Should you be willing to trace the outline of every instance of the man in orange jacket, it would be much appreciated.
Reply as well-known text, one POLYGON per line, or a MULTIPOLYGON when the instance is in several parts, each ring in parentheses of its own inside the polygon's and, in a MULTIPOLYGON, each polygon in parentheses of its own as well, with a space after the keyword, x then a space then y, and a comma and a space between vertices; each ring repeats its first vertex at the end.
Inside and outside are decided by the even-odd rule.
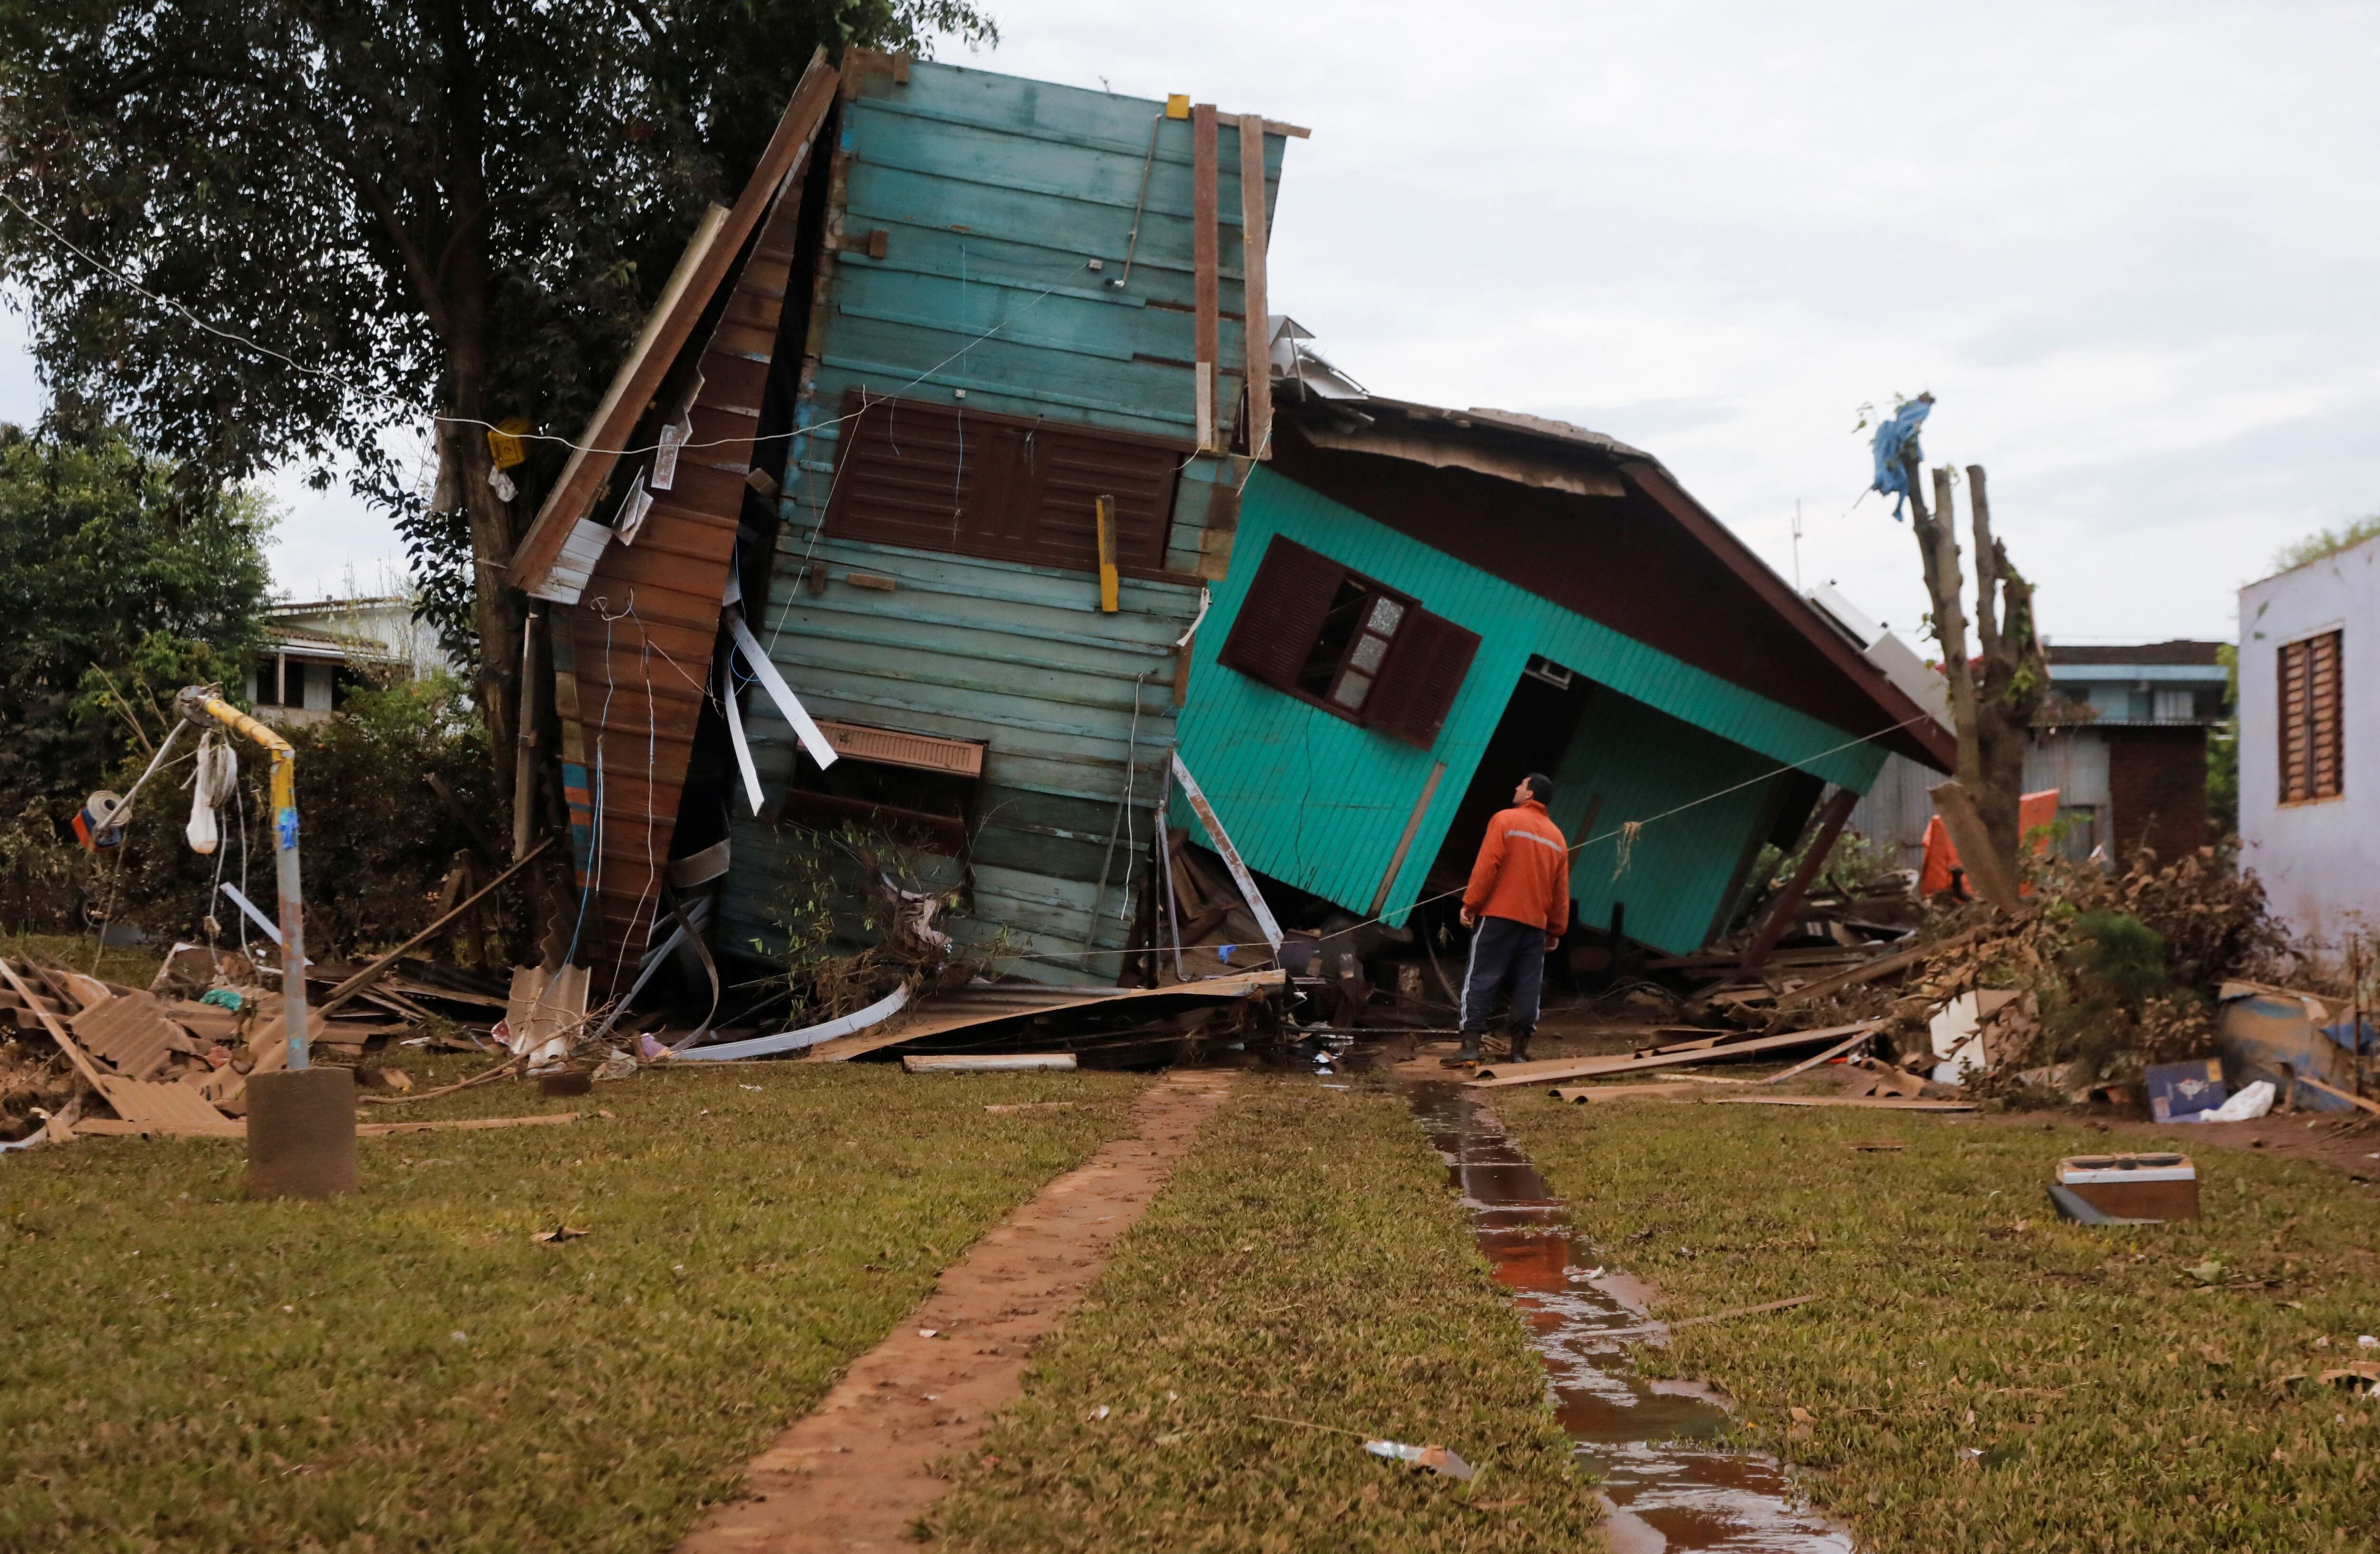
POLYGON ((1460 1013, 1462 1048, 1450 1065, 1478 1062, 1492 1002, 1500 987, 1509 985, 1512 1062, 1525 1062, 1537 1017, 1545 955, 1556 948, 1569 923, 1569 852, 1567 841, 1547 814, 1554 784, 1543 774, 1530 774, 1513 791, 1513 807, 1492 817, 1463 900, 1461 922, 1474 930, 1460 1013))

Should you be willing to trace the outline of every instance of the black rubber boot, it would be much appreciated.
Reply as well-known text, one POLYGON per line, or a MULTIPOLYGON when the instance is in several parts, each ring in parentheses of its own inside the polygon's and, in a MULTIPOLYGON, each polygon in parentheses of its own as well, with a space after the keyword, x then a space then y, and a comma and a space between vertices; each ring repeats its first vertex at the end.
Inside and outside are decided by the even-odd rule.
POLYGON ((1467 1032, 1463 1035, 1462 1044, 1457 1053, 1440 1060, 1442 1066, 1456 1067, 1475 1063, 1481 1061, 1481 1033, 1467 1032))
POLYGON ((1510 1038, 1510 1062, 1519 1063, 1530 1061, 1529 1050, 1534 1033, 1530 1028, 1521 1028, 1513 1031, 1510 1038))

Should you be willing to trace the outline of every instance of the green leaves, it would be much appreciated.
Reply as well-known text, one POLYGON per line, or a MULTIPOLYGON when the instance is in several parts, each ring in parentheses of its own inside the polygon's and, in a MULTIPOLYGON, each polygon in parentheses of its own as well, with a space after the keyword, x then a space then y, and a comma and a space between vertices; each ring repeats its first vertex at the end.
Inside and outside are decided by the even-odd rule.
POLYGON ((187 467, 142 450, 120 426, 67 412, 35 431, 0 425, 0 597, 8 601, 8 630, 0 633, 0 724, 12 732, 0 745, 0 810, 75 802, 100 782, 114 752, 133 746, 126 716, 148 719, 152 738, 161 721, 147 700, 189 680, 225 677, 257 638, 269 581, 261 546, 274 517, 261 495, 204 480, 187 467))

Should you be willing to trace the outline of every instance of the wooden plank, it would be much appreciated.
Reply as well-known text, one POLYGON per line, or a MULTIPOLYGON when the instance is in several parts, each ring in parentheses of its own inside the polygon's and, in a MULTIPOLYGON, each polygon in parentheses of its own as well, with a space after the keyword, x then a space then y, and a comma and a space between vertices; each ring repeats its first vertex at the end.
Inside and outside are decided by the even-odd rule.
POLYGON ((1436 792, 1448 769, 1447 762, 1438 761, 1433 766, 1414 806, 1368 909, 1368 915, 1378 917, 1385 906, 1436 792))
POLYGON ((1489 1088, 1544 1083, 1551 1080, 1589 1077, 1725 1060, 1836 1040, 1852 1032, 1873 1032, 1882 1022, 1867 1021, 1860 1024, 1756 1038, 1727 1045, 1657 1053, 1642 1057, 1612 1056, 1483 1066, 1468 1087, 1489 1088))
POLYGON ((608 478, 625 442, 749 237, 799 157, 804 154, 833 102, 839 75, 817 48, 735 209, 707 217, 584 434, 517 551, 509 574, 514 586, 531 590, 541 583, 570 528, 608 478))
POLYGON ((1099 607, 1102 613, 1113 614, 1119 612, 1119 580, 1116 563, 1116 527, 1115 498, 1101 494, 1094 499, 1094 517, 1099 584, 1099 607))
POLYGON ((1779 997, 1779 1009, 1828 996, 1848 987, 1862 984, 1920 964, 1934 953, 1949 951, 1974 940, 1982 930, 1972 929, 1932 945, 1916 947, 1882 957, 1794 989, 1779 997))
POLYGON ((1246 422, 1244 431, 1249 455, 1261 460, 1271 456, 1270 343, 1266 265, 1268 240, 1263 120, 1252 115, 1241 118, 1240 181, 1243 201, 1243 217, 1246 422))
POLYGON ((375 1136, 432 1131, 478 1131, 515 1127, 567 1124, 578 1120, 580 1113, 573 1111, 508 1117, 358 1124, 358 1136, 375 1136))
POLYGON ((1196 444, 1202 451, 1219 448, 1217 401, 1219 346, 1218 209, 1217 167, 1219 157, 1217 115, 1213 104, 1195 104, 1192 111, 1194 215, 1193 242, 1196 316, 1194 347, 1196 444))
POLYGON ((1549 1093, 1555 1099, 1576 1104, 1598 1103, 1625 1099, 1680 1099, 1702 1095, 1706 1093, 1691 1083, 1675 1082, 1652 1084, 1596 1087, 1556 1087, 1549 1093))
POLYGON ((1738 1104, 1937 1111, 1974 1111, 1978 1106, 1976 1102, 1866 1097, 1727 1096, 1715 1099, 1715 1104, 1738 1104))
POLYGON ((379 957, 338 985, 314 1011, 316 1018, 326 1018, 334 1009, 367 990, 401 958, 453 922, 512 878, 550 847, 553 839, 549 835, 471 896, 391 951, 379 957))
POLYGON ((2016 884, 2009 872, 2006 861, 1997 853, 1973 798, 1956 780, 1936 785, 1929 792, 1974 894, 2005 913, 2014 915, 2020 907, 2016 884))
POLYGON ((904 1042, 1024 1014, 1126 1002, 1152 998, 1185 998, 1193 1002, 1232 1002, 1284 986, 1286 975, 1277 970, 1219 977, 1156 989, 990 988, 967 989, 963 1005, 960 997, 923 1002, 895 1028, 878 1027, 820 1045, 804 1054, 806 1062, 839 1062, 904 1042))
POLYGON ((1863 1031, 1847 1038, 1841 1042, 1769 1077, 1764 1083, 1778 1083, 1799 1074, 1844 1053, 1872 1039, 1873 1031, 1863 1031))
POLYGON ((2297 1084, 2308 1087, 2369 1112, 2380 1115, 2380 1103, 2354 1095, 2292 1069, 2289 1076, 2297 1084))
POLYGON ((1801 862, 1746 950, 1740 967, 1741 974, 1748 976, 1755 973, 1794 920, 1808 887, 1820 870, 1861 795, 1849 788, 1839 788, 1820 815, 1817 827, 1801 862))
POLYGON ((1027 1054, 935 1055, 906 1055, 902 1060, 905 1071, 913 1074, 1035 1071, 1074 1071, 1078 1064, 1073 1053, 1031 1053, 1027 1054))
MULTIPOLYGON (((573 1112, 508 1117, 358 1124, 355 1131, 359 1137, 441 1131, 477 1131, 521 1126, 565 1124, 576 1122, 581 1114, 573 1112)), ((188 1136, 245 1138, 247 1126, 241 1121, 218 1117, 212 1124, 190 1126, 167 1123, 144 1123, 113 1120, 79 1121, 73 1125, 77 1133, 120 1136, 188 1136)))

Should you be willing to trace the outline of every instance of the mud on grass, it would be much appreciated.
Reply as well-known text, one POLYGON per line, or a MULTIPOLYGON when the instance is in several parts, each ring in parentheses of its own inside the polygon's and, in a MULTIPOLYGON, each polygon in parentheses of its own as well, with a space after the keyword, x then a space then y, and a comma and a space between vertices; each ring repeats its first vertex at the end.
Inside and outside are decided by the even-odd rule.
POLYGON ((1991 1126, 1919 1116, 1640 1103, 1584 1110, 1530 1097, 1498 1110, 1612 1266, 1650 1279, 1663 1294, 1654 1315, 1677 1317, 1809 1293, 1821 1302, 1789 1313, 1682 1329, 1670 1349, 1637 1351, 1645 1371, 1716 1381, 1735 1397, 1742 1438, 1804 1469, 1814 1499, 1854 1526, 1863 1551, 2374 1549, 2380 1536, 2380 1402, 2290 1378, 2361 1358, 2355 1337, 2380 1329, 2380 1206, 2367 1190, 2304 1163, 2208 1147, 2177 1130, 2124 1147, 2189 1149, 2200 1167, 2204 1220, 2157 1227, 2089 1228, 2057 1220, 2044 1192, 2058 1158, 2107 1148, 2107 1135, 2069 1125, 1991 1126), (1900 1153, 1854 1153, 1845 1143, 1888 1136, 1907 1141, 1900 1153))
POLYGON ((361 1141, 362 1195, 335 1204, 245 1203, 238 1143, 91 1138, 0 1159, 0 1268, 6 1268, 8 1387, 0 1390, 0 1548, 651 1550, 671 1546, 708 1503, 735 1492, 746 1461, 929 1290, 941 1267, 1048 1180, 1125 1129, 1135 1076, 1086 1074, 909 1078, 893 1067, 732 1064, 719 1070, 650 1074, 560 1103, 510 1082, 418 1105, 369 1108, 371 1121, 579 1110, 577 1123, 498 1131, 404 1135, 361 1141), (1053 1099, 1078 1105, 989 1114, 985 1103, 1053 1099), (530 1237, 565 1223, 589 1234, 551 1246, 530 1237))
POLYGON ((924 1520, 934 1548, 972 1551, 1103 1550, 1142 1547, 1208 1550, 1574 1550, 1602 1548, 1592 1485, 1577 1473, 1521 1326, 1478 1254, 1435 1153, 1397 1097, 1377 1083, 1344 1090, 1248 1074, 1115 1256, 1089 1299, 1033 1360, 1024 1400, 990 1429, 978 1453, 949 1466, 958 1485, 924 1520), (1484 1471, 1467 1484, 1388 1463, 1364 1453, 1361 1436, 1447 1445, 1484 1471))

